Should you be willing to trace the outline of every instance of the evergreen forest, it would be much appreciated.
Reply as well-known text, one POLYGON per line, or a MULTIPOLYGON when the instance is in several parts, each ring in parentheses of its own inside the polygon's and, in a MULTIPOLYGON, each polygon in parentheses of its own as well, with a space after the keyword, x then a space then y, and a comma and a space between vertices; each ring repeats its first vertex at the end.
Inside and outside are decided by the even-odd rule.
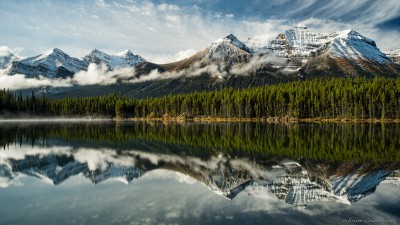
POLYGON ((351 79, 347 78, 333 78, 328 80, 324 79, 317 79, 264 86, 260 87, 240 89, 226 89, 209 92, 197 92, 185 94, 163 96, 158 98, 136 99, 126 97, 118 93, 105 96, 78 98, 50 99, 46 98, 45 94, 35 94, 34 90, 30 96, 24 97, 21 92, 14 92, 7 90, 0 90, 0 114, 10 117, 28 115, 51 117, 82 117, 89 116, 119 118, 159 118, 167 116, 176 117, 184 115, 188 117, 252 118, 260 118, 288 116, 298 118, 339 118, 380 119, 400 119, 400 79, 386 78, 376 78, 372 79, 362 78, 351 79))

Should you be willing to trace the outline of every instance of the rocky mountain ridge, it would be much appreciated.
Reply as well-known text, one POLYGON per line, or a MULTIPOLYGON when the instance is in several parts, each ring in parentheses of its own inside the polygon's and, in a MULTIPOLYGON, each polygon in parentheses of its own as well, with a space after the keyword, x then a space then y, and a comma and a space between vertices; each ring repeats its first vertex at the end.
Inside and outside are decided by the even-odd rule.
MULTIPOLYGON (((11 65, 10 74, 24 74, 28 77, 66 78, 73 77, 76 72, 87 70, 90 63, 99 64, 105 64, 110 70, 117 70, 108 76, 118 76, 118 68, 132 68, 127 74, 123 74, 123 80, 117 84, 106 84, 111 87, 103 92, 96 86, 77 85, 76 82, 64 88, 60 87, 55 90, 48 90, 53 87, 47 87, 45 92, 61 97, 74 96, 79 97, 103 95, 117 91, 132 97, 155 97, 167 94, 189 93, 193 91, 203 91, 216 90, 226 87, 238 88, 260 86, 269 84, 322 77, 400 77, 400 64, 396 63, 396 51, 391 51, 387 56, 377 48, 376 42, 351 29, 337 32, 323 33, 311 32, 304 25, 286 30, 268 43, 242 42, 232 34, 218 39, 195 54, 180 61, 164 64, 158 64, 147 61, 143 58, 127 50, 116 54, 108 54, 95 49, 81 60, 69 56, 57 48, 40 55, 21 60, 13 58, 11 65), (142 90, 146 93, 137 93, 131 90, 142 90)), ((108 73, 99 75, 106 77, 108 73)), ((99 81, 99 86, 104 85, 99 81)))

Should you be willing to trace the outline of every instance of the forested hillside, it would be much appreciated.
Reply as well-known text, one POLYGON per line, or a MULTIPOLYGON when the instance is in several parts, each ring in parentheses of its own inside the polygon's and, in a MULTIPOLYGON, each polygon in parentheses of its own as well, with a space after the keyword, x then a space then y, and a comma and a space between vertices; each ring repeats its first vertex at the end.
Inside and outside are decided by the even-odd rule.
POLYGON ((302 81, 244 89, 226 89, 219 91, 164 96, 159 98, 151 98, 138 100, 115 94, 100 97, 78 98, 67 98, 59 100, 48 100, 44 95, 36 97, 33 91, 30 97, 23 98, 21 93, 13 93, 6 90, 0 91, 0 110, 2 114, 11 117, 21 115, 54 116, 94 116, 128 118, 134 117, 149 118, 174 117, 183 115, 187 117, 256 118, 288 116, 298 118, 350 118, 371 119, 400 118, 400 79, 380 78, 371 79, 361 78, 354 79, 336 78, 335 79, 302 81))

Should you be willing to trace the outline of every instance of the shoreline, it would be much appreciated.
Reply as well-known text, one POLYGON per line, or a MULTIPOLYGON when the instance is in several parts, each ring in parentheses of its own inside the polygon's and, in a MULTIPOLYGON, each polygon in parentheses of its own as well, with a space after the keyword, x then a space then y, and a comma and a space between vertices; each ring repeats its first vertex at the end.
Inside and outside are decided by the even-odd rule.
POLYGON ((258 123, 281 124, 310 123, 400 123, 400 119, 372 119, 350 118, 305 118, 283 117, 254 118, 234 118, 212 117, 185 117, 180 116, 176 117, 153 117, 155 118, 137 117, 124 118, 112 117, 53 117, 55 118, 50 117, 14 118, 0 118, 0 122, 71 122, 80 122, 115 121, 149 121, 149 122, 153 121, 166 122, 166 123, 171 122, 183 123, 192 122, 223 123, 225 122, 258 123))
POLYGON ((155 118, 150 118, 135 117, 131 118, 114 118, 115 121, 150 121, 173 122, 185 123, 188 122, 211 122, 215 123, 224 122, 244 122, 267 123, 287 124, 302 123, 400 123, 400 119, 372 119, 350 118, 304 118, 282 117, 256 118, 232 118, 210 117, 197 117, 189 118, 175 117, 163 118, 159 117, 155 118))

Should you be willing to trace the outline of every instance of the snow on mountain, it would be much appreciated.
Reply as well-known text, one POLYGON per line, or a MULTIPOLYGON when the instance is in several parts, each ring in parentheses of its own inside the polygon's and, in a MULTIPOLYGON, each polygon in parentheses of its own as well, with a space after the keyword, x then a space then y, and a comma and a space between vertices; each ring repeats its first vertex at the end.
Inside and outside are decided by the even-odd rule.
POLYGON ((91 63, 99 64, 102 63, 106 64, 110 69, 112 69, 124 67, 133 67, 142 62, 146 62, 146 60, 140 56, 138 55, 133 54, 131 51, 127 50, 120 52, 112 54, 111 55, 103 52, 96 49, 94 49, 91 53, 83 58, 83 61, 87 62, 88 64, 91 63))
POLYGON ((14 61, 18 60, 18 57, 17 57, 11 53, 8 49, 1 49, 0 47, 0 69, 3 69, 9 66, 14 61))
POLYGON ((297 57, 302 57, 307 58, 310 52, 315 49, 328 42, 333 38, 338 35, 336 32, 330 33, 319 33, 311 32, 304 26, 299 26, 286 30, 282 33, 278 34, 276 38, 267 42, 259 42, 250 38, 246 43, 254 48, 256 52, 261 52, 268 51, 274 53, 276 56, 288 58, 297 57))
POLYGON ((384 52, 388 58, 389 57, 393 62, 400 64, 400 48, 398 49, 386 51, 384 52))
MULTIPOLYGON (((255 46, 255 52, 269 52, 275 54, 276 56, 286 58, 290 60, 290 66, 297 68, 301 67, 309 61, 309 57, 314 58, 323 54, 328 55, 332 58, 340 58, 352 61, 362 60, 375 62, 378 64, 388 64, 392 62, 377 48, 375 41, 365 37, 352 29, 338 32, 325 33, 311 32, 304 26, 299 26, 287 30, 280 34, 274 39, 267 43, 262 44, 249 41, 250 45, 255 46)), ((320 62, 318 63, 322 64, 325 62, 320 62)))
POLYGON ((253 50, 245 45, 245 44, 237 39, 233 34, 230 34, 225 37, 218 39, 205 48, 204 51, 206 55, 206 58, 213 60, 222 61, 229 61, 233 63, 246 61, 253 52, 253 50))
POLYGON ((396 170, 394 171, 381 182, 387 184, 392 184, 396 185, 400 187, 400 170, 396 170))
POLYGON ((37 178, 46 183, 53 185, 58 185, 70 177, 81 174, 88 178, 95 184, 97 184, 108 179, 113 179, 125 183, 129 183, 135 178, 140 177, 143 173, 140 169, 133 167, 123 167, 116 165, 110 164, 103 170, 99 169, 91 170, 88 165, 88 163, 83 163, 74 159, 74 157, 49 155, 42 156, 38 155, 28 155, 23 159, 17 159, 9 158, 4 162, 0 163, 0 187, 6 187, 11 180, 16 178, 19 174, 23 174, 37 178), (5 184, 4 181, 8 181, 5 184))
POLYGON ((133 167, 127 167, 127 168, 119 166, 113 165, 109 165, 106 170, 102 171, 100 170, 90 171, 86 171, 85 176, 91 179, 92 183, 97 184, 106 180, 111 179, 127 184, 131 182, 134 178, 137 178, 143 175, 144 173, 143 171, 137 168, 133 167))
POLYGON ((86 62, 70 56, 59 49, 55 48, 36 56, 17 61, 13 63, 12 74, 21 73, 19 74, 24 74, 29 77, 36 77, 40 75, 50 78, 55 78, 71 76, 75 73, 82 70, 86 70, 88 65, 86 62))
POLYGON ((389 171, 375 171, 371 173, 367 174, 359 174, 357 170, 356 172, 345 176, 332 176, 328 179, 331 186, 333 192, 338 196, 343 196, 347 198, 349 202, 353 203, 370 194, 374 193, 376 188, 383 180, 392 173, 389 171))
POLYGON ((56 150, 56 155, 52 154, 53 149, 48 153, 41 148, 40 152, 23 153, 17 152, 5 152, 1 154, 0 163, 0 187, 6 187, 21 174, 32 176, 52 185, 57 185, 74 175, 82 174, 96 184, 110 179, 129 184, 133 179, 138 178, 150 171, 164 168, 184 174, 193 178, 215 193, 231 200, 243 191, 250 194, 254 191, 272 193, 279 199, 287 204, 303 207, 314 201, 326 201, 347 204, 353 204, 362 198, 375 192, 376 187, 381 183, 399 184, 399 170, 387 169, 369 169, 368 165, 352 168, 349 172, 343 173, 340 168, 345 165, 325 165, 338 172, 329 173, 325 170, 319 170, 320 164, 315 165, 309 164, 307 168, 296 162, 288 161, 277 164, 270 164, 254 163, 247 159, 232 159, 222 156, 215 157, 205 160, 193 157, 173 155, 160 155, 152 153, 136 151, 130 151, 128 156, 119 155, 112 151, 104 151, 98 156, 92 154, 98 151, 79 150, 75 152, 67 149, 56 150))
POLYGON ((225 37, 216 40, 202 50, 198 52, 192 56, 176 62, 160 65, 164 70, 169 71, 182 71, 186 69, 192 69, 199 66, 202 67, 208 66, 212 64, 217 65, 220 70, 223 70, 232 66, 239 63, 245 63, 249 62, 252 54, 253 50, 237 39, 233 34, 230 34, 225 37))
POLYGON ((336 202, 346 204, 351 204, 345 197, 337 195, 328 188, 327 189, 324 183, 318 180, 311 179, 311 175, 299 164, 295 162, 287 162, 280 166, 272 166, 276 173, 279 171, 285 172, 281 175, 276 177, 272 180, 256 180, 254 185, 250 186, 248 190, 249 194, 255 190, 262 191, 274 194, 281 200, 287 204, 303 207, 314 201, 325 201, 336 202))
POLYGON ((336 37, 317 49, 313 50, 313 52, 321 52, 325 51, 329 53, 332 57, 352 59, 353 60, 369 60, 380 63, 391 63, 384 53, 383 53, 376 47, 376 43, 371 39, 367 38, 363 36, 359 33, 351 29, 339 32, 338 32, 336 37))

